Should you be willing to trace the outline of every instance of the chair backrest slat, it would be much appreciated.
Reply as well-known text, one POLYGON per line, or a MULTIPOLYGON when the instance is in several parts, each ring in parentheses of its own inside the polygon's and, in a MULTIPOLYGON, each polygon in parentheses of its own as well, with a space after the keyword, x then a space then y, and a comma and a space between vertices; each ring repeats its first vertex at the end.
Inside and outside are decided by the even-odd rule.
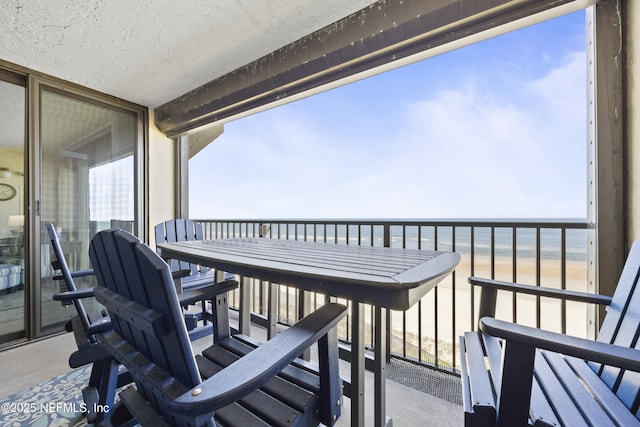
MULTIPOLYGON (((201 382, 182 315, 169 267, 157 254, 129 233, 119 230, 99 232, 92 241, 90 248, 90 257, 97 275, 99 284, 118 294, 121 299, 129 300, 136 304, 139 311, 149 310, 150 318, 157 319, 157 314, 163 318, 162 333, 148 333, 145 328, 149 323, 136 321, 110 309, 116 305, 129 303, 121 301, 116 304, 108 301, 102 302, 108 307, 111 318, 118 326, 113 328, 119 335, 146 358, 187 388, 191 388, 201 382)), ((132 372, 138 388, 155 406, 157 411, 168 417, 167 397, 157 396, 157 391, 143 380, 147 367, 144 372, 132 372)), ((97 292, 101 299, 109 297, 105 292, 97 292)))
MULTIPOLYGON (((626 261, 611 302, 604 319, 597 340, 625 347, 639 348, 638 338, 640 334, 640 287, 638 283, 640 279, 640 242, 635 242, 632 246, 626 261)), ((603 382, 614 391, 623 403, 630 408, 636 407, 633 411, 637 411, 640 397, 640 374, 633 372, 626 372, 615 367, 589 363, 593 370, 598 372, 603 382)))
MULTIPOLYGON (((632 247, 626 261, 610 305, 607 309, 607 314, 604 319, 598 335, 598 341, 613 343, 618 343, 617 338, 622 322, 626 316, 634 295, 638 290, 636 286, 640 277, 640 243, 636 242, 632 247)), ((622 341, 619 345, 625 345, 622 341)))
MULTIPOLYGON (((122 274, 117 271, 117 264, 115 260, 110 259, 114 253, 115 247, 110 239, 106 239, 104 234, 98 233, 93 238, 90 245, 89 256, 95 272, 98 283, 127 298, 132 299, 127 288, 122 286, 122 274), (110 283, 110 286, 105 285, 110 283), (112 261, 114 263, 112 268, 112 261)), ((119 316, 110 316, 114 330, 127 341, 132 340, 135 333, 123 319, 119 316)))
MULTIPOLYGON (((175 219, 166 221, 155 226, 155 232, 156 244, 165 242, 169 243, 187 241, 202 240, 204 235, 202 224, 189 219, 175 219)), ((171 260, 170 264, 172 271, 183 270, 191 270, 193 274, 197 273, 200 267, 196 264, 191 264, 184 261, 171 260)))

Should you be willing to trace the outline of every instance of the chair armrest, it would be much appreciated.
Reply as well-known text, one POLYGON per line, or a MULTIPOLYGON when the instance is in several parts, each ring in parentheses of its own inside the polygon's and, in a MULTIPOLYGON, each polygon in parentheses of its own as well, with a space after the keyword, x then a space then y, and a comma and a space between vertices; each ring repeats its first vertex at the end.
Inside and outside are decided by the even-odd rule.
POLYGON ((203 300, 212 300, 217 296, 235 289, 238 287, 238 282, 234 280, 229 280, 193 289, 185 290, 178 295, 179 304, 182 306, 190 305, 203 300))
POLYGON ((335 326, 346 314, 346 307, 339 304, 331 303, 323 306, 283 332, 219 372, 170 403, 169 410, 177 416, 209 413, 229 404, 254 391, 274 377, 305 350, 311 346, 335 326))
POLYGON ((95 343, 72 353, 69 359, 69 366, 74 369, 88 364, 112 359, 112 356, 102 343, 95 343))
POLYGON ((467 281, 472 285, 482 286, 481 300, 479 314, 480 318, 487 316, 494 317, 497 294, 498 290, 510 291, 525 294, 580 302, 604 305, 610 305, 612 297, 603 295, 567 290, 542 287, 482 278, 471 276, 467 281))
POLYGON ((503 321, 489 317, 485 317, 480 320, 480 330, 486 334, 505 339, 507 342, 512 341, 535 348, 542 349, 586 360, 614 366, 624 369, 640 372, 640 350, 566 335, 503 321))
POLYGON ((97 321, 91 323, 86 332, 89 335, 97 334, 98 333, 102 333, 113 328, 112 323, 110 317, 107 316, 97 321))
MULTIPOLYGON (((87 269, 85 270, 79 270, 70 272, 71 277, 74 278, 85 277, 94 275, 94 270, 92 269, 87 269)), ((64 276, 62 274, 58 274, 53 276, 53 280, 64 280, 64 276)))
POLYGON ((81 289, 73 291, 69 291, 61 293, 54 294, 52 299, 58 301, 74 301, 80 299, 92 297, 94 296, 94 288, 84 288, 86 289, 81 289))

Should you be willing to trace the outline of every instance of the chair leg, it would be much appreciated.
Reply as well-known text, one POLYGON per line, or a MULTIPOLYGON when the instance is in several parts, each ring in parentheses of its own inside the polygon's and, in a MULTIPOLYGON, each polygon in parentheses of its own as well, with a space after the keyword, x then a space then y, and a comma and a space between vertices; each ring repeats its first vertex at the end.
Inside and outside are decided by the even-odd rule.
POLYGON ((128 409, 122 402, 118 402, 115 406, 105 418, 96 424, 96 426, 101 427, 132 427, 140 424, 138 422, 134 417, 128 409))
POLYGON ((214 326, 213 324, 214 339, 214 343, 222 341, 230 336, 229 312, 228 293, 224 293, 217 296, 212 302, 212 311, 214 326))
POLYGON ((103 420, 109 411, 113 408, 118 380, 118 363, 112 359, 94 363, 91 373, 88 387, 83 390, 83 396, 87 412, 87 421, 90 423, 98 423, 103 420))
POLYGON ((328 426, 332 426, 340 416, 342 403, 342 383, 339 376, 339 362, 338 349, 337 328, 333 328, 324 336, 318 342, 318 355, 320 379, 320 419, 323 424, 328 426))
POLYGON ((536 348, 515 342, 507 342, 505 345, 502 378, 499 401, 497 427, 506 427, 520 425, 527 425, 528 420, 534 369, 535 349, 536 348))

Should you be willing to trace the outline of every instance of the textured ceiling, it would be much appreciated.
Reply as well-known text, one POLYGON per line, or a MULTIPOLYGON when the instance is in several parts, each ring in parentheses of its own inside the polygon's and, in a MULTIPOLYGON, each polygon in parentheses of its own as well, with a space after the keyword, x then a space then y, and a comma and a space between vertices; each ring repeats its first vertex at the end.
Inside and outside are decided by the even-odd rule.
POLYGON ((336 21, 374 2, 366 0, 159 0, 4 0, 0 4, 0 59, 11 62, 118 97, 153 108, 336 21))

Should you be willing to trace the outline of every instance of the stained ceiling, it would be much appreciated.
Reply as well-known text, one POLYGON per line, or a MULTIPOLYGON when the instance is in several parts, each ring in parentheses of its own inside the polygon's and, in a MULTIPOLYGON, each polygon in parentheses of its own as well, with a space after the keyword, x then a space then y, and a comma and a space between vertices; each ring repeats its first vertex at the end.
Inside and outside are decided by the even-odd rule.
POLYGON ((5 0, 0 3, 0 59, 11 62, 133 102, 153 108, 353 13, 374 2, 370 0, 271 0, 265 1, 241 0, 5 0))

